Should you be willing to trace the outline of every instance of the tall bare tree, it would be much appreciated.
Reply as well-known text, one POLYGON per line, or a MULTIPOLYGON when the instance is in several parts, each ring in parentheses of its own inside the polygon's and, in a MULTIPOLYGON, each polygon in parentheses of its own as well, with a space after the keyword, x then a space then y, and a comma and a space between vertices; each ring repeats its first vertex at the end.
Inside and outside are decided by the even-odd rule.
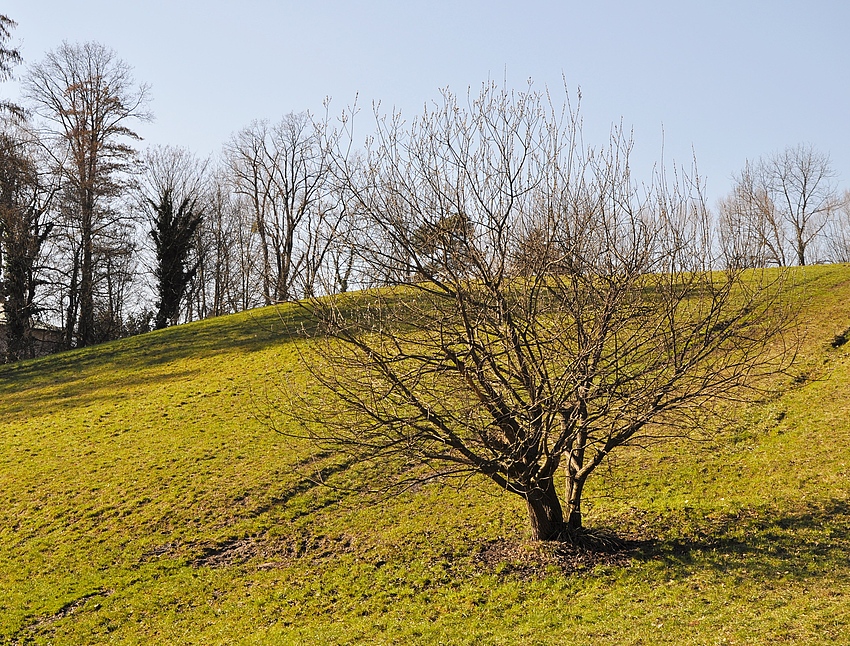
POLYGON ((774 265, 783 267, 787 265, 786 250, 787 245, 784 224, 773 200, 763 170, 747 163, 744 169, 735 179, 734 187, 730 195, 720 201, 720 234, 726 265, 738 267, 764 267, 774 265))
POLYGON ((110 50, 98 43, 89 42, 81 44, 64 43, 28 71, 24 83, 24 93, 46 125, 45 135, 51 138, 55 163, 63 181, 64 226, 69 233, 68 299, 65 318, 67 342, 85 346, 96 340, 95 297, 98 277, 112 274, 98 271, 98 259, 109 255, 111 233, 115 235, 120 219, 115 209, 115 200, 126 186, 125 178, 135 159, 135 149, 130 144, 140 138, 130 127, 131 122, 150 118, 146 109, 147 87, 135 84, 130 67, 110 50))
POLYGON ((223 168, 212 174, 207 190, 206 215, 197 233, 197 272, 187 297, 194 314, 201 318, 231 313, 251 308, 262 303, 262 291, 257 259, 259 254, 255 238, 251 233, 253 219, 242 201, 232 194, 228 174, 223 168))
POLYGON ((752 164, 748 162, 744 170, 736 179, 732 193, 721 203, 721 220, 727 256, 749 256, 748 260, 740 257, 736 261, 757 265, 772 264, 783 266, 795 261, 800 266, 813 261, 813 250, 841 203, 833 180, 835 176, 829 156, 816 150, 812 146, 797 145, 752 164))
POLYGON ((210 166, 210 160, 199 158, 188 149, 175 146, 154 146, 147 149, 143 155, 143 172, 140 185, 144 201, 157 198, 165 190, 170 190, 178 201, 186 197, 201 199, 207 191, 208 177, 210 166))
POLYGON ((324 250, 321 241, 314 234, 324 221, 327 206, 323 200, 328 167, 320 129, 306 113, 291 113, 273 126, 264 121, 255 122, 235 135, 227 145, 225 151, 233 174, 236 193, 245 198, 253 213, 255 231, 258 236, 262 261, 263 296, 266 304, 289 300, 295 297, 295 288, 304 269, 307 255, 324 250))
POLYGON ((843 195, 834 217, 830 220, 826 233, 829 260, 833 262, 846 263, 850 262, 850 191, 845 191, 843 195))
POLYGON ((816 150, 812 146, 800 145, 771 157, 767 163, 768 184, 773 194, 777 209, 790 228, 790 241, 798 264, 802 266, 811 260, 809 250, 814 240, 820 235, 839 203, 837 192, 834 182, 835 175, 829 156, 816 150))
POLYGON ((589 476, 620 446, 688 433, 717 399, 734 397, 783 365, 785 346, 775 342, 791 320, 782 302, 781 282, 756 272, 715 272, 709 219, 694 183, 669 183, 662 174, 648 193, 636 187, 629 168, 630 140, 616 132, 608 148, 583 149, 577 113, 555 111, 542 95, 531 91, 515 93, 486 84, 481 93, 462 103, 446 91, 443 103, 406 126, 401 119, 379 119, 360 174, 351 177, 350 190, 357 196, 362 219, 362 261, 382 280, 391 275, 397 283, 361 294, 309 299, 302 303, 317 325, 307 329, 321 358, 305 357, 314 377, 330 394, 317 409, 293 394, 293 410, 315 441, 349 452, 402 483, 477 474, 525 500, 534 538, 583 541, 582 495, 589 476), (562 472, 566 487, 561 498, 555 484, 562 472))

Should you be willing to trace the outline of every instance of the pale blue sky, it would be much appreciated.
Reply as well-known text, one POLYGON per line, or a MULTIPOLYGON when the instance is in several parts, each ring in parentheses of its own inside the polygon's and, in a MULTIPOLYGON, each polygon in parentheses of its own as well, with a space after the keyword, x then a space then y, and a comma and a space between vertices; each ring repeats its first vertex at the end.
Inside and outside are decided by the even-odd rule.
MULTIPOLYGON (((802 142, 829 153, 843 189, 850 186, 850 1, 701 1, 625 2, 468 1, 394 2, 377 0, 313 2, 246 0, 240 1, 5 0, 2 11, 19 23, 14 36, 26 61, 37 61, 62 41, 99 40, 134 67, 137 79, 151 85, 155 122, 138 128, 148 143, 183 145, 202 155, 217 152, 230 134, 256 118, 276 119, 289 111, 321 111, 324 97, 332 96, 332 112, 338 112, 359 94, 361 106, 377 99, 412 116, 445 85, 460 94, 491 77, 522 89, 530 76, 538 87, 562 88, 562 73, 571 89, 581 86, 587 141, 603 143, 611 123, 621 120, 635 131, 635 172, 642 177, 661 154, 663 130, 666 161, 689 162, 693 148, 712 200, 728 191, 731 175, 752 159, 802 142)), ((15 85, 8 82, 0 92, 15 96, 15 85)))

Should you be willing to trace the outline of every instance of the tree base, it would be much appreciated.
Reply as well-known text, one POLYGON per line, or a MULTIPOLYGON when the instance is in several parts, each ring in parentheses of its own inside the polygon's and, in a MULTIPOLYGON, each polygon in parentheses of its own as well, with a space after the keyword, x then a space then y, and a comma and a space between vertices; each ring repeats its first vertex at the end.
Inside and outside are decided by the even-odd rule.
POLYGON ((552 575, 553 568, 565 574, 586 572, 597 566, 626 567, 640 545, 623 539, 594 541, 591 535, 597 532, 588 532, 578 540, 581 544, 559 541, 540 541, 501 539, 492 540, 482 544, 475 557, 475 561, 486 570, 498 576, 511 576, 523 579, 541 579, 552 575))

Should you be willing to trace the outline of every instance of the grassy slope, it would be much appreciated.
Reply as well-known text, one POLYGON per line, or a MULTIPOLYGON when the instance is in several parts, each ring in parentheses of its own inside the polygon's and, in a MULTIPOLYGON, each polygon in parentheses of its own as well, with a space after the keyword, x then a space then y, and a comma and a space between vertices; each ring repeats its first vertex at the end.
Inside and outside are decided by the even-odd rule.
MULTIPOLYGON (((589 524, 609 526, 645 541, 626 565, 606 565, 564 573, 525 537, 523 505, 482 483, 463 493, 435 486, 366 507, 353 494, 314 485, 304 475, 320 465, 333 473, 333 455, 311 463, 311 448, 272 432, 254 416, 266 397, 269 378, 304 384, 293 342, 284 334, 276 311, 264 310, 190 325, 0 369, 0 643, 268 643, 673 644, 834 643, 850 632, 850 412, 850 344, 832 350, 828 342, 850 324, 850 267, 809 268, 797 276, 805 291, 807 339, 797 371, 808 379, 786 382, 780 398, 740 410, 719 432, 717 442, 658 447, 621 456, 611 473, 592 482, 589 524), (503 536, 514 551, 482 564, 480 556, 503 536)), ((330 480, 353 485, 362 475, 337 472, 330 480)))

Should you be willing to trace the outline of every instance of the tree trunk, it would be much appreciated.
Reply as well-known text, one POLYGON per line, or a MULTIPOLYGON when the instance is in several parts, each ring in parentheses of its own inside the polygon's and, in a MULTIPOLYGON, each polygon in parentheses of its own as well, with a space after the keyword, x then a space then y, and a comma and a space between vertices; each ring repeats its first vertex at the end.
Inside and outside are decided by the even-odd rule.
POLYGON ((78 347, 90 346, 94 341, 94 292, 93 261, 93 245, 90 223, 83 231, 83 241, 81 271, 79 293, 78 347))
POLYGON ((800 240, 798 235, 797 250, 798 262, 799 266, 806 266, 806 260, 805 255, 806 245, 800 240))
MULTIPOLYGON (((32 320, 31 276, 29 281, 25 257, 11 258, 7 257, 4 279, 1 283, 6 296, 5 307, 7 330, 7 361, 16 361, 32 357, 33 353, 31 330, 32 320)), ((15 240, 17 244, 16 252, 24 256, 26 255, 25 241, 15 240)))
POLYGON ((567 498, 568 502, 568 516, 567 527, 570 533, 573 534, 582 528, 581 498, 585 481, 583 477, 581 480, 575 479, 570 475, 568 475, 568 494, 567 498))
POLYGON ((553 481, 551 480, 541 484, 541 488, 526 497, 527 507, 532 529, 532 536, 534 540, 558 540, 564 536, 565 527, 562 508, 553 481))
POLYGON ((79 292, 78 280, 79 266, 79 252, 74 253, 72 270, 69 288, 69 300, 66 312, 65 331, 64 333, 66 350, 72 348, 74 341, 74 334, 77 323, 79 292))

